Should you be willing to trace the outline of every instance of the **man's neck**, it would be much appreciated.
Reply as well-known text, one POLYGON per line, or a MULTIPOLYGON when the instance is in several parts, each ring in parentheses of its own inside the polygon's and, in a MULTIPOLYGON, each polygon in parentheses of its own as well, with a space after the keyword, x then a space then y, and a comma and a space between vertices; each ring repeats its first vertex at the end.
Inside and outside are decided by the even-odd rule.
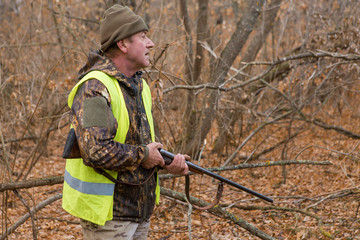
POLYGON ((140 70, 141 69, 133 69, 129 63, 124 59, 123 59, 120 57, 116 57, 111 59, 113 62, 116 68, 123 74, 127 77, 129 78, 133 77, 136 72, 140 70))

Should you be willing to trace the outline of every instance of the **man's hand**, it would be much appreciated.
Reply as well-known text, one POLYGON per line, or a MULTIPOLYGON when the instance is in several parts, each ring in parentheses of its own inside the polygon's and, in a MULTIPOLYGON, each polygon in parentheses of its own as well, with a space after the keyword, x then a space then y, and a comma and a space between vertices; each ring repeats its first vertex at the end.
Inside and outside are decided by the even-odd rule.
POLYGON ((156 142, 153 142, 147 145, 149 151, 149 155, 147 159, 141 164, 142 167, 146 169, 150 169, 158 165, 162 167, 166 166, 165 165, 164 159, 162 157, 158 149, 162 148, 164 146, 160 143, 156 142))
POLYGON ((172 174, 176 174, 187 175, 189 171, 188 168, 187 164, 185 163, 185 159, 189 161, 190 157, 186 155, 176 154, 171 164, 169 165, 165 165, 165 167, 164 167, 168 172, 172 174))

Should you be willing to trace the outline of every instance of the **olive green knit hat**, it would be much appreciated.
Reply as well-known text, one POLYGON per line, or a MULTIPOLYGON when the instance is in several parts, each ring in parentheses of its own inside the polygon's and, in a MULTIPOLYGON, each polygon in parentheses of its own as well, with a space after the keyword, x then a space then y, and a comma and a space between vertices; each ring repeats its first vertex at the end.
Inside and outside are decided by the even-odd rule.
POLYGON ((101 50, 105 52, 112 44, 116 42, 131 36, 136 33, 143 31, 148 31, 148 28, 141 16, 135 14, 131 9, 126 6, 122 6, 118 4, 116 4, 111 7, 105 11, 104 15, 100 23, 101 50))

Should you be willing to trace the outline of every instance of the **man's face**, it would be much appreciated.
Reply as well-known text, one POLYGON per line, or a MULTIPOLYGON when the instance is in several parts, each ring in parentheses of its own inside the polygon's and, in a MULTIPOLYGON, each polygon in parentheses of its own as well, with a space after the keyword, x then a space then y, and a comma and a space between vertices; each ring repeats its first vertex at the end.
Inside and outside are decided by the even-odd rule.
POLYGON ((134 67, 140 69, 149 65, 150 63, 150 50, 154 45, 154 44, 147 36, 147 32, 143 31, 135 34, 130 37, 130 38, 125 40, 126 42, 127 48, 128 50, 127 55, 127 59, 134 64, 134 67))

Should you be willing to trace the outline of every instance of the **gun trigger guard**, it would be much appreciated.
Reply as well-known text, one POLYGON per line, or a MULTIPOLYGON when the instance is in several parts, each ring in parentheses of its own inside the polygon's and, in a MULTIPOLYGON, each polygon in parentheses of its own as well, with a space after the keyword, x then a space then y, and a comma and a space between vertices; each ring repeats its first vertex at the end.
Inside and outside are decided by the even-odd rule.
POLYGON ((189 175, 186 175, 185 178, 186 182, 185 183, 185 191, 188 202, 192 205, 192 207, 198 210, 207 210, 217 205, 219 202, 222 196, 223 190, 223 183, 221 180, 219 183, 216 198, 208 205, 203 207, 197 206, 192 203, 190 199, 190 195, 189 191, 190 181, 189 175))

